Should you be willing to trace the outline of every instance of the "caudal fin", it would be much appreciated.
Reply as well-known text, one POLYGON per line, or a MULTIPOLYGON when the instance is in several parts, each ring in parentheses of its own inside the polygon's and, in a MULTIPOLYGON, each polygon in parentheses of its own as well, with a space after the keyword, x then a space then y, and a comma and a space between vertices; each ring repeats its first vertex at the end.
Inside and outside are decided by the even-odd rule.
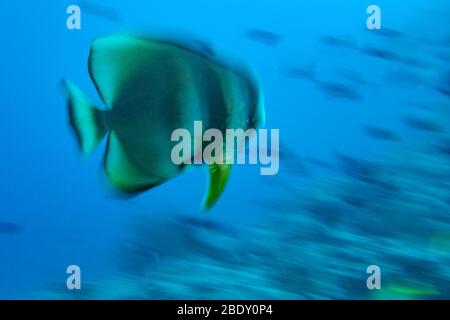
POLYGON ((104 123, 101 110, 97 109, 88 97, 77 87, 70 81, 63 80, 62 83, 67 94, 68 102, 69 117, 70 123, 75 132, 81 149, 84 154, 88 154, 93 151, 100 142, 107 132, 107 128, 104 123))

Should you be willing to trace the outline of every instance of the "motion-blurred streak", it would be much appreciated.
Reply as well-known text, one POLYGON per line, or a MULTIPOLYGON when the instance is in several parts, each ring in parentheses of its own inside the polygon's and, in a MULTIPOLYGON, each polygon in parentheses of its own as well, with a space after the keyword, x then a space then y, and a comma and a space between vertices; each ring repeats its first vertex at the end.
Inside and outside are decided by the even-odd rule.
POLYGON ((115 22, 119 22, 123 19, 122 18, 118 10, 115 9, 106 5, 105 5, 90 1, 80 1, 79 5, 82 11, 87 14, 105 19, 115 22))
POLYGON ((366 134, 370 137, 374 139, 380 140, 397 142, 401 140, 399 137, 394 131, 384 128, 377 127, 373 126, 364 126, 363 129, 366 134))
POLYGON ((276 47, 279 45, 283 38, 282 36, 276 33, 270 31, 255 28, 251 29, 250 29, 245 32, 245 36, 247 39, 267 45, 267 46, 276 47))
POLYGON ((15 234, 19 233, 23 231, 23 226, 20 225, 15 223, 9 222, 0 221, 0 235, 3 234, 15 234))

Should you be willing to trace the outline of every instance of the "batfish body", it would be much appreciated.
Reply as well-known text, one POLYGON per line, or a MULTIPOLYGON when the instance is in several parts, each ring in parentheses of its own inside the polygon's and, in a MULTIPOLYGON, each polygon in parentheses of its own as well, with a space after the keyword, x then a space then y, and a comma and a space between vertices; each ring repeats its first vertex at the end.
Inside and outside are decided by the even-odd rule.
MULTIPOLYGON (((89 57, 89 73, 104 104, 102 108, 97 108, 85 94, 71 82, 63 81, 68 97, 69 115, 71 125, 74 130, 83 153, 87 154, 93 151, 103 138, 107 135, 107 146, 104 157, 104 170, 111 184, 125 193, 139 193, 163 183, 181 173, 185 165, 175 165, 171 158, 171 151, 175 144, 171 139, 171 135, 175 129, 183 128, 193 132, 194 121, 202 121, 203 129, 216 128, 225 133, 225 129, 241 129, 258 128, 264 124, 264 110, 260 91, 256 82, 243 68, 233 68, 217 61, 212 57, 177 43, 124 36, 111 36, 93 41, 89 57)), ((223 164, 212 164, 210 168, 210 178, 209 189, 205 197, 204 208, 211 208, 224 190, 232 165, 223 164)), ((192 143, 195 153, 202 152, 199 141, 203 138, 192 135, 192 143)))

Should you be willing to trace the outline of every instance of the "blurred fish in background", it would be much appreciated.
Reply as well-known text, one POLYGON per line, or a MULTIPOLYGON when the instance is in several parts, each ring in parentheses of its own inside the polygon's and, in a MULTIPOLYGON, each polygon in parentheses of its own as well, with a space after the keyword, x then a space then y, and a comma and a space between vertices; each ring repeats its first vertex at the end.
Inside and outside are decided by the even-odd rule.
POLYGON ((406 34, 402 32, 397 30, 384 27, 380 29, 370 30, 366 29, 368 35, 374 35, 382 37, 389 39, 393 39, 396 40, 401 39, 406 37, 406 34))
POLYGON ((5 235, 10 234, 15 234, 20 233, 23 229, 24 228, 20 225, 15 223, 10 222, 0 221, 0 235, 3 234, 5 235))
POLYGON ((352 37, 346 36, 338 37, 340 36, 326 35, 325 35, 320 38, 320 43, 325 46, 334 48, 353 49, 357 49, 358 47, 356 43, 352 37))
POLYGON ((79 5, 83 12, 87 14, 114 22, 121 22, 122 18, 118 10, 110 6, 102 4, 99 2, 90 1, 86 0, 79 1, 79 5))
POLYGON ((326 97, 333 98, 343 99, 352 101, 356 102, 360 102, 362 99, 362 97, 358 91, 354 89, 351 85, 333 81, 317 81, 318 86, 326 97))
POLYGON ((270 31, 254 28, 250 29, 245 32, 245 37, 250 40, 261 43, 268 46, 272 47, 276 47, 279 45, 283 38, 282 36, 276 33, 270 31))
POLYGON ((282 66, 280 70, 283 75, 289 78, 299 79, 303 79, 308 80, 314 82, 315 80, 315 65, 312 63, 305 66, 300 67, 298 66, 282 66))
POLYGON ((378 127, 370 126, 365 126, 364 129, 365 133, 370 137, 376 139, 388 141, 392 141, 396 142, 400 141, 400 139, 397 134, 393 131, 392 130, 378 127))
POLYGON ((434 120, 410 115, 404 117, 403 121, 405 125, 412 129, 417 130, 419 130, 429 132, 441 132, 444 130, 442 126, 434 120))
MULTIPOLYGON (((405 299, 448 298, 450 294, 449 273, 450 222, 449 217, 450 164, 448 154, 434 153, 426 146, 415 146, 378 163, 377 171, 389 184, 395 184, 397 188, 388 190, 371 181, 376 169, 364 168, 356 160, 344 158, 345 168, 342 175, 326 177, 315 181, 314 186, 304 193, 286 193, 280 198, 270 199, 273 210, 268 220, 248 229, 230 232, 228 226, 210 222, 204 217, 194 219, 179 217, 159 232, 174 235, 173 242, 186 244, 156 263, 149 253, 153 252, 149 238, 158 228, 147 223, 148 231, 141 233, 146 241, 131 243, 131 247, 121 253, 123 261, 140 264, 141 273, 137 274, 128 269, 121 276, 98 283, 93 296, 107 298, 172 299, 196 298, 205 299, 230 297, 248 299, 278 298, 289 299, 338 299, 344 297, 351 299, 405 299), (373 261, 383 265, 383 285, 386 289, 378 292, 368 291, 365 285, 363 271, 367 261, 373 261), (186 227, 181 234, 177 224, 186 227), (283 205, 275 207, 277 202, 283 205)), ((57 296, 66 298, 72 296, 62 289, 57 296)))
POLYGON ((447 72, 441 76, 439 83, 436 86, 436 88, 439 92, 448 97, 450 96, 450 71, 447 72))

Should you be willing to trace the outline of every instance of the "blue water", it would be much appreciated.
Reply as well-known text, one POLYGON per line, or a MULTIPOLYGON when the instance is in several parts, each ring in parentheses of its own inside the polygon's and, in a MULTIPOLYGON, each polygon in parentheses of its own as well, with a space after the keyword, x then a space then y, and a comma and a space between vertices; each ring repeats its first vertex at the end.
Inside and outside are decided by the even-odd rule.
MULTIPOLYGON (((113 196, 101 171, 104 142, 89 158, 81 156, 69 124, 65 99, 59 85, 62 78, 70 79, 98 101, 98 96, 88 74, 87 59, 91 42, 100 36, 118 33, 147 33, 182 32, 206 41, 221 55, 234 57, 250 66, 261 82, 266 102, 266 128, 279 128, 282 143, 304 159, 314 158, 329 163, 335 162, 335 152, 376 162, 388 159, 396 165, 410 160, 420 168, 434 167, 435 176, 426 180, 413 178, 399 182, 405 188, 415 184, 432 184, 449 175, 448 157, 438 155, 440 167, 431 161, 409 159, 405 150, 419 150, 436 139, 449 138, 449 99, 433 87, 449 67, 450 5, 446 0, 376 1, 382 10, 382 26, 406 33, 406 39, 385 38, 370 34, 366 27, 368 1, 210 1, 204 0, 182 1, 108 1, 107 7, 115 9, 121 19, 116 21, 82 11, 82 30, 66 29, 66 7, 77 1, 47 1, 26 3, 3 1, 0 6, 0 27, 2 31, 0 115, 0 221, 21 225, 20 232, 0 232, 0 299, 68 298, 72 293, 65 290, 66 266, 73 264, 81 266, 83 287, 89 298, 155 298, 202 297, 214 287, 222 289, 205 297, 251 298, 274 298, 367 298, 365 266, 381 263, 389 271, 408 267, 401 257, 409 251, 423 230, 407 216, 420 217, 429 228, 424 239, 435 229, 440 235, 450 231, 450 203, 436 209, 429 199, 419 210, 417 205, 395 210, 388 204, 368 208, 364 213, 370 217, 359 230, 377 246, 379 221, 402 230, 382 237, 384 244, 370 252, 349 230, 350 210, 318 218, 324 230, 292 242, 291 254, 279 249, 276 240, 283 244, 289 241, 284 232, 294 219, 302 232, 315 228, 315 222, 306 219, 301 210, 295 212, 298 218, 280 219, 277 215, 289 210, 282 206, 275 209, 258 203, 279 200, 285 205, 306 194, 316 192, 324 197, 336 187, 335 176, 343 174, 316 168, 313 176, 296 176, 284 171, 282 158, 280 177, 260 177, 258 166, 235 166, 227 189, 214 209, 206 215, 199 210, 206 185, 205 168, 196 168, 135 198, 125 200, 113 196), (343 81, 334 71, 338 66, 356 71, 373 86, 361 86, 357 88, 363 99, 358 102, 326 96, 317 85, 307 80, 288 78, 280 72, 280 67, 312 64, 320 80, 343 81), (427 63, 427 67, 400 66, 398 62, 387 61, 348 49, 326 46, 319 40, 325 35, 351 37, 359 45, 394 51, 402 57, 411 57, 427 63), (236 283, 227 288, 224 272, 210 278, 199 288, 187 286, 196 281, 189 255, 208 262, 213 275, 218 265, 236 271, 241 263, 224 261, 236 250, 250 263, 247 269, 234 276, 236 283), (180 239, 180 234, 196 238, 199 229, 172 223, 181 215, 222 224, 234 229, 239 234, 228 243, 209 230, 202 245, 180 239), (434 107, 433 117, 446 129, 437 134, 416 132, 399 121, 407 114, 422 113, 404 101, 414 102, 434 107), (245 38, 245 31, 254 28, 268 30, 282 36, 281 44, 276 48, 245 38), (403 137, 402 142, 390 143, 369 137, 360 128, 366 125, 388 128, 403 137), (349 268, 340 274, 332 260, 337 257, 326 258, 322 253, 330 248, 348 246, 348 255, 358 255, 360 260, 338 257, 349 268), (384 74, 405 71, 416 73, 426 84, 387 81, 384 74), (164 280, 166 285, 160 285, 153 295, 147 296, 135 290, 144 277, 164 280), (164 253, 152 264, 134 252, 140 245, 164 253), (253 256, 251 244, 269 252, 270 266, 244 257, 253 256), (333 238, 326 242, 321 233, 339 230, 351 233, 346 240, 333 238), (278 283, 288 283, 301 272, 301 286, 284 291, 278 283), (214 250, 195 251, 206 244, 223 249, 223 256, 210 258, 214 250), (185 274, 187 295, 179 294, 180 280, 176 270, 185 274), (137 273, 127 263, 143 264, 148 274, 137 273), (294 267, 288 262, 290 254, 304 257, 294 267), (434 46, 424 41, 447 39, 447 43, 434 46), (135 230, 147 224, 146 237, 135 230), (316 285, 317 278, 330 279, 325 285, 316 285), (341 215, 338 229, 331 221, 336 219, 335 214, 341 215), (397 252, 399 260, 389 260, 393 251, 397 252), (283 189, 285 179, 287 174, 290 188, 283 189), (253 273, 259 289, 250 280, 253 273), (395 211, 395 218, 389 219, 390 211, 395 211), (252 237, 255 228, 263 231, 252 237), (275 276, 274 270, 287 270, 275 276), (270 222, 274 214, 279 223, 270 222), (438 53, 448 58, 439 60, 438 53)), ((448 274, 444 270, 450 259, 447 253, 432 251, 411 262, 409 279, 434 288, 439 294, 430 297, 449 298, 448 274), (432 265, 425 271, 414 271, 424 260, 432 265)), ((430 194, 419 190, 405 204, 430 194)), ((449 200, 447 184, 438 191, 449 200)), ((428 293, 405 298, 429 298, 428 293)), ((355 181, 354 194, 362 192, 355 181)), ((396 283, 406 279, 386 278, 396 283)))

